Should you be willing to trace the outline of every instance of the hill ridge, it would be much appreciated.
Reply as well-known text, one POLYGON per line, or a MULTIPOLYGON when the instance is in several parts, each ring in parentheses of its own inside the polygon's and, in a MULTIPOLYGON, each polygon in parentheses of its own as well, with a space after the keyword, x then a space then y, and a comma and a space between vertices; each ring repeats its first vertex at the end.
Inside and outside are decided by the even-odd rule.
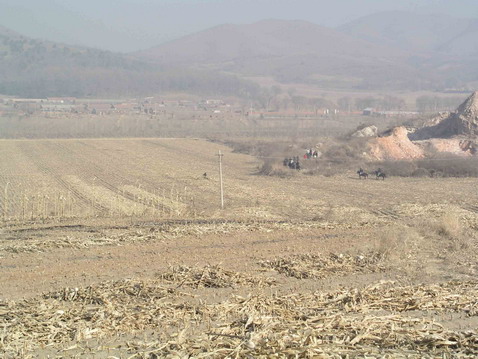
MULTIPOLYGON (((338 27, 338 30, 360 39, 365 39, 374 43, 381 42, 407 49, 422 52, 441 52, 446 53, 453 49, 456 41, 460 42, 461 37, 466 37, 470 32, 473 33, 478 30, 474 28, 478 20, 471 18, 459 18, 448 15, 440 14, 427 14, 405 11, 385 11, 378 13, 372 14, 351 21, 338 27)), ((466 44, 460 44, 460 48, 466 44)))
POLYGON ((213 74, 209 71, 176 68, 166 71, 159 66, 131 56, 110 51, 78 46, 72 46, 44 40, 35 39, 20 35, 3 27, 0 31, 0 93, 6 95, 37 98, 64 96, 80 97, 133 96, 150 95, 165 91, 216 94, 232 95, 244 92, 254 93, 258 91, 256 85, 227 74, 213 74))
POLYGON ((419 86, 418 82, 422 81, 419 72, 406 62, 409 54, 401 50, 375 44, 349 36, 334 29, 301 20, 285 20, 269 19, 249 24, 240 24, 209 28, 204 30, 135 54, 140 58, 166 66, 173 64, 179 64, 196 68, 206 68, 233 73, 248 77, 274 77, 280 82, 285 83, 289 82, 316 83, 320 85, 353 88, 386 88, 401 87, 404 81, 414 83, 412 87, 419 86), (334 78, 332 85, 328 82, 334 78))

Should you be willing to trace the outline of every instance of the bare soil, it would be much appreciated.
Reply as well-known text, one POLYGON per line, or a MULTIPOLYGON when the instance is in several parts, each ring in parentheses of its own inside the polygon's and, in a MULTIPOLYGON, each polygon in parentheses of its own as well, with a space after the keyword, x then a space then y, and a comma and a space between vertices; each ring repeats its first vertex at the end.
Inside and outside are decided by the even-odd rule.
POLYGON ((477 178, 396 178, 359 180, 353 173, 333 177, 311 176, 294 172, 288 179, 256 175, 260 161, 247 155, 233 153, 227 147, 199 140, 136 140, 1 141, 0 184, 8 190, 2 194, 4 221, 0 231, 0 329, 0 352, 6 357, 146 358, 192 356, 215 357, 267 357, 273 355, 310 357, 321 354, 378 357, 474 357, 477 351, 474 333, 477 324, 473 296, 476 290, 478 209, 477 178), (265 285, 240 284, 223 287, 205 287, 200 279, 197 286, 189 287, 182 282, 165 282, 159 279, 180 265, 202 272, 206 266, 216 266, 232 276, 256 278, 265 285), (165 302, 156 302, 152 293, 147 305, 140 303, 141 295, 137 293, 126 302, 116 303, 119 297, 109 292, 130 284, 107 284, 125 280, 138 281, 147 288, 164 288, 165 302), (23 214, 23 197, 50 195, 63 191, 75 198, 74 205, 62 214, 51 201, 48 211, 36 207, 27 215, 23 214), (90 304, 51 297, 55 293, 90 287, 89 292, 104 291, 105 304, 90 304), (226 208, 219 210, 217 160, 216 152, 224 152, 226 208), (319 312, 345 316, 327 340, 319 335, 328 319, 320 319, 319 312), (302 307, 303 319, 273 311, 276 305, 285 310, 302 307), (141 315, 157 308, 166 311, 155 320, 141 320, 141 315), (336 307, 345 293, 355 293, 352 306, 336 307), (287 344, 276 342, 287 325, 294 340, 287 344), (108 322, 112 313, 103 310, 123 310, 124 321, 108 322), (239 322, 245 313, 254 313, 254 328, 239 322), (263 263, 270 261, 293 266, 281 271, 263 263), (310 352, 298 350, 300 340, 311 337, 309 344, 310 352), (380 260, 376 267, 362 265, 371 255, 380 260), (237 303, 238 297, 254 299, 256 304, 237 303), (73 313, 70 322, 53 313, 73 313), (291 268, 305 274, 300 278, 289 275, 291 268), (388 326, 391 322, 403 330, 400 335, 388 326), (415 305, 409 304, 424 294, 427 299, 415 305), (97 310, 93 317, 74 312, 97 310), (433 320, 441 326, 440 332, 426 321, 433 320), (381 298, 391 295, 389 301, 379 301, 371 293, 381 298), (317 264, 307 259, 309 255, 316 255, 317 264), (305 325, 316 334, 304 334, 305 325), (424 327, 414 328, 410 318, 424 327), (217 336, 207 336, 212 326, 217 336), (271 301, 268 309, 259 305, 271 301), (425 340, 423 328, 429 330, 425 340))

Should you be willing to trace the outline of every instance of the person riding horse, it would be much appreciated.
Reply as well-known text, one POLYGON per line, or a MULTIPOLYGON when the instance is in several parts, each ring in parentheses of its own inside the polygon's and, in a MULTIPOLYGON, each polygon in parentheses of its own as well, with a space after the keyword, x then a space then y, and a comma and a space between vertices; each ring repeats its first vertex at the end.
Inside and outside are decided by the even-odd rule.
POLYGON ((376 178, 377 180, 381 178, 383 180, 385 180, 386 176, 386 174, 381 170, 383 169, 379 168, 374 172, 376 176, 376 178))
POLYGON ((357 172, 358 176, 359 174, 359 179, 363 179, 361 178, 367 179, 368 177, 368 173, 366 173, 361 167, 357 172))

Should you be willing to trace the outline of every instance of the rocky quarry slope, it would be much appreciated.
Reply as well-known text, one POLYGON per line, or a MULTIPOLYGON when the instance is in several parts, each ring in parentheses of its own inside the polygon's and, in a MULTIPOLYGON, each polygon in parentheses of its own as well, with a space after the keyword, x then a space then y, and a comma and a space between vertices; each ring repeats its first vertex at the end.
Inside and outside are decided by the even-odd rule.
POLYGON ((473 156, 477 154, 478 146, 478 91, 472 94, 464 103, 459 106, 455 112, 451 113, 443 114, 431 119, 421 128, 414 128, 398 127, 386 132, 381 136, 372 139, 369 143, 369 148, 368 155, 371 160, 399 160, 424 158, 436 153, 449 153, 462 156, 473 156))

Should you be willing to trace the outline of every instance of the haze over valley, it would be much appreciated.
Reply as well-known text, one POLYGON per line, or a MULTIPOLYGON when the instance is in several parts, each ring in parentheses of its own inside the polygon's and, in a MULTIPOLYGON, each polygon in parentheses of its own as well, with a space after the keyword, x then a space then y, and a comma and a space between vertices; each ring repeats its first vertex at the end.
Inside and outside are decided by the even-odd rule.
POLYGON ((124 54, 30 38, 3 27, 0 31, 0 92, 9 95, 32 97, 59 96, 117 96, 152 95, 164 92, 182 92, 231 95, 257 97, 261 90, 250 80, 269 78, 280 84, 304 84, 323 89, 367 90, 391 92, 398 91, 471 91, 478 81, 478 71, 474 65, 478 59, 478 46, 477 42, 478 20, 457 18, 445 15, 418 14, 400 11, 390 11, 365 16, 335 28, 325 27, 303 20, 262 20, 254 23, 237 25, 229 24, 220 25, 167 42, 151 48, 124 54))
POLYGON ((478 2, 474 0, 81 0, 0 0, 0 357, 7 359, 65 358, 157 359, 162 358, 345 358, 470 359, 478 357, 478 2))

